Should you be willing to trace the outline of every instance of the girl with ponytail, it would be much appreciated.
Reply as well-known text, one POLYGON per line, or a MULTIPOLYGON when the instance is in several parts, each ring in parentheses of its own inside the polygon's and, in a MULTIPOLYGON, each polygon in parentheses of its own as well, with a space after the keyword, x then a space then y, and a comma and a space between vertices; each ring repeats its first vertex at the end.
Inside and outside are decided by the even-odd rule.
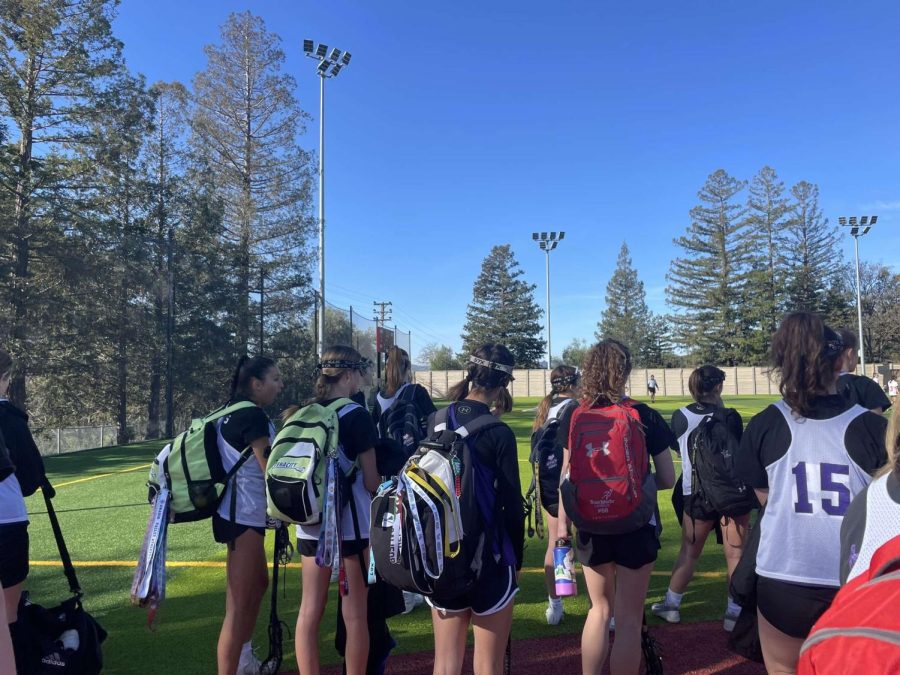
POLYGON ((228 471, 238 460, 243 450, 249 446, 253 448, 253 456, 242 465, 226 489, 217 512, 212 519, 213 536, 217 542, 227 544, 226 572, 227 584, 225 614, 218 642, 217 657, 219 673, 254 672, 259 669, 259 661, 252 652, 251 639, 262 598, 268 585, 268 569, 264 545, 266 522, 265 468, 269 449, 274 438, 275 429, 264 408, 271 406, 283 389, 281 373, 273 360, 264 356, 244 357, 238 362, 231 380, 227 406, 246 400, 256 405, 242 408, 223 418, 218 426, 218 444, 224 468, 228 471))
POLYGON ((378 427, 379 437, 384 438, 386 430, 381 427, 381 418, 396 401, 401 397, 411 401, 416 409, 422 434, 426 432, 428 416, 437 411, 428 392, 422 385, 412 382, 412 364, 408 353, 400 347, 394 346, 387 353, 384 382, 377 393, 373 413, 373 420, 378 427))
POLYGON ((795 672, 802 643, 813 625, 830 605, 840 585, 840 529, 851 500, 870 483, 872 474, 885 463, 885 419, 842 397, 837 388, 846 346, 838 333, 826 326, 817 314, 797 311, 785 317, 772 339, 771 356, 783 400, 772 404, 751 419, 742 438, 736 467, 766 508, 759 522, 760 538, 756 561, 758 626, 765 665, 769 672, 795 672))
POLYGON ((580 377, 575 367, 560 364, 550 372, 551 391, 540 402, 533 425, 532 452, 536 453, 539 449, 536 444, 541 436, 540 432, 549 419, 558 421, 556 429, 556 441, 553 451, 542 457, 532 454, 532 465, 538 464, 534 481, 539 490, 540 502, 536 507, 546 509, 547 547, 544 560, 545 583, 548 595, 548 606, 544 613, 548 625, 558 625, 564 616, 563 600, 556 595, 553 552, 557 527, 560 473, 562 462, 563 447, 567 444, 572 414, 577 407, 580 377), (550 489, 551 483, 557 489, 550 489))
MULTIPOLYGON (((503 671, 503 659, 511 627, 514 597, 518 590, 517 577, 522 564, 524 544, 524 512, 515 435, 508 425, 499 421, 469 438, 470 447, 484 480, 492 480, 490 493, 494 501, 493 508, 483 507, 494 515, 491 527, 498 535, 484 559, 482 573, 472 590, 456 598, 432 597, 427 600, 431 606, 435 641, 434 672, 444 675, 458 675, 462 668, 469 623, 475 625, 474 669, 475 673, 499 673, 503 671)), ((492 412, 492 408, 501 412, 510 412, 512 399, 507 388, 513 378, 514 357, 504 345, 490 343, 482 346, 470 357, 465 379, 450 389, 452 419, 461 427, 492 412)))

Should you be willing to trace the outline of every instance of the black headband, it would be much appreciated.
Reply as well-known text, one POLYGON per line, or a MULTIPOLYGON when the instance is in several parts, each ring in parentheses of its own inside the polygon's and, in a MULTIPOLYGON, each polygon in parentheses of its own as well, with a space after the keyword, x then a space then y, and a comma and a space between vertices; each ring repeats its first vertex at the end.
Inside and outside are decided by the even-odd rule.
POLYGON ((554 387, 561 387, 574 386, 579 382, 580 378, 580 374, 576 373, 574 374, 558 378, 551 379, 551 385, 554 387))

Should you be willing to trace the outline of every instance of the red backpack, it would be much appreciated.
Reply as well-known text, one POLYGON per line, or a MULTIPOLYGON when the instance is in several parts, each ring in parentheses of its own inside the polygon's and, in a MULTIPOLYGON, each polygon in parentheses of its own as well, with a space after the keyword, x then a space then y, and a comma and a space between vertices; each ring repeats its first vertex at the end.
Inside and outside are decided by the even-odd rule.
POLYGON ((900 545, 900 535, 882 545, 873 555, 869 570, 859 575, 841 588, 830 607, 815 624, 802 647, 797 671, 799 675, 848 675, 860 673, 900 673, 900 545))
POLYGON ((656 486, 649 469, 649 458, 641 420, 632 400, 624 400, 618 404, 595 408, 582 405, 573 413, 569 439, 570 458, 568 475, 561 482, 560 493, 567 515, 581 531, 599 534, 617 534, 633 531, 647 524, 655 512, 656 502, 656 486))

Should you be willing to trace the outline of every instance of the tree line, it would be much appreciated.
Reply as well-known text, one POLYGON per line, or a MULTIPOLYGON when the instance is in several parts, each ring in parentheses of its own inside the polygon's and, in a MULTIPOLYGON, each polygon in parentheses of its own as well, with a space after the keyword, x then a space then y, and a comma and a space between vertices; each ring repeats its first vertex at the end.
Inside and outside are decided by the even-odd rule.
POLYGON ((313 157, 297 143, 308 117, 295 97, 296 81, 285 72, 280 38, 249 12, 228 16, 217 43, 205 46, 206 66, 188 83, 147 81, 127 69, 121 43, 112 32, 115 0, 43 0, 5 3, 0 22, 0 340, 16 358, 10 397, 42 419, 63 425, 117 416, 120 442, 129 437, 128 419, 147 419, 146 435, 171 434, 174 415, 203 413, 226 393, 230 372, 240 354, 264 352, 277 358, 296 399, 310 380, 314 346, 310 322, 314 297, 311 289, 313 157))
MULTIPOLYGON (((634 267, 626 241, 622 244, 615 268, 606 287, 605 304, 594 338, 616 338, 630 346, 637 364, 646 367, 677 367, 705 362, 723 365, 764 365, 772 336, 783 314, 802 309, 820 313, 830 325, 856 327, 855 267, 843 259, 838 230, 821 212, 818 185, 802 180, 788 189, 773 168, 765 166, 750 181, 737 178, 720 169, 712 173, 698 192, 698 203, 689 211, 690 223, 684 234, 674 239, 677 254, 668 267, 666 296, 669 313, 655 315, 647 306, 644 285, 634 267)), ((508 246, 495 246, 485 260, 475 285, 462 337, 463 352, 455 356, 447 345, 428 344, 421 354, 433 369, 459 368, 474 344, 491 339, 507 342, 522 368, 539 366, 545 342, 541 339, 540 310, 534 299, 535 287, 517 278, 523 274, 508 246)), ((886 361, 900 352, 900 276, 884 265, 862 262, 860 271, 864 328, 862 339, 869 362, 886 361)), ((577 338, 562 351, 560 362, 579 364, 588 346, 586 339, 577 338)))

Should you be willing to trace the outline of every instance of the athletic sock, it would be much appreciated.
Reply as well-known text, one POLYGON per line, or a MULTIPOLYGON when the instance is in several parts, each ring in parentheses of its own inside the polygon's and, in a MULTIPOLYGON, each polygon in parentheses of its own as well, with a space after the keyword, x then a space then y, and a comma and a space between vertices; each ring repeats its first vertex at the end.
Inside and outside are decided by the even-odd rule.
POLYGON ((563 604, 561 598, 548 597, 549 602, 549 606, 554 609, 562 608, 563 604))
POLYGON ((243 644, 241 654, 252 653, 252 640, 243 644))
POLYGON ((684 594, 675 593, 671 589, 667 589, 665 597, 665 604, 671 607, 679 608, 684 594))
POLYGON ((734 602, 730 595, 727 599, 727 606, 726 613, 730 615, 738 615, 741 611, 741 606, 734 602))

